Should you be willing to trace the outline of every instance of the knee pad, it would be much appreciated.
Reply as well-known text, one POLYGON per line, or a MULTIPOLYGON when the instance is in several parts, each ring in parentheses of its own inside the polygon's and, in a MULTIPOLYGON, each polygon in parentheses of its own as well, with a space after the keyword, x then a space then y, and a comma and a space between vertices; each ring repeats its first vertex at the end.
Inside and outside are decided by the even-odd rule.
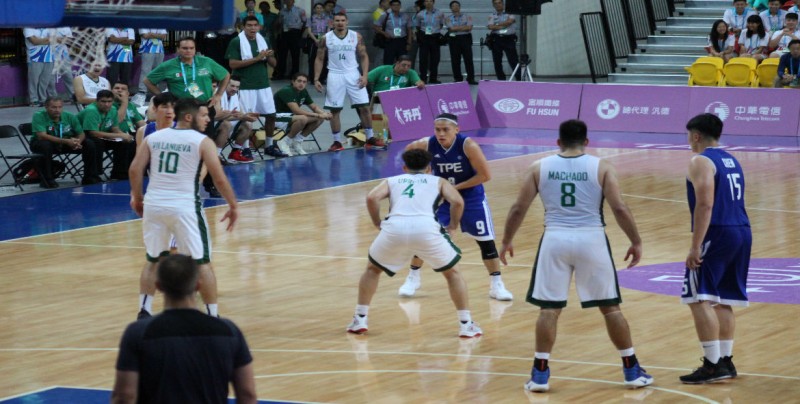
POLYGON ((499 257, 494 240, 488 240, 484 241, 476 241, 481 251, 481 255, 483 260, 495 259, 499 257))

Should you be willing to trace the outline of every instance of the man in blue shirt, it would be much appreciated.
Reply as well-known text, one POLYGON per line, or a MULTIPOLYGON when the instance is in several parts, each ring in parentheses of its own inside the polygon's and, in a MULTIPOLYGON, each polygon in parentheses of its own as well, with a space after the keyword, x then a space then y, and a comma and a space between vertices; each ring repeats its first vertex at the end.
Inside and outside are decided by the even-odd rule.
POLYGON ((777 88, 781 88, 785 86, 796 88, 800 86, 800 82, 798 82, 798 76, 800 73, 800 40, 794 39, 788 45, 789 51, 781 56, 777 70, 777 74, 773 85, 777 88))

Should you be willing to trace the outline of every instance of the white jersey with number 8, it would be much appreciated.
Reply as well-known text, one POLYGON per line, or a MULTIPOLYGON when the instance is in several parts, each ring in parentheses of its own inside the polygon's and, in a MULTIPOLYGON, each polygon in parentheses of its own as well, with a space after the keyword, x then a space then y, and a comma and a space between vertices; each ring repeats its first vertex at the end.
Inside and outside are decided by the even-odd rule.
POLYGON ((539 192, 545 208, 545 226, 562 227, 600 227, 604 226, 602 211, 603 192, 602 187, 598 180, 598 170, 600 159, 594 156, 584 154, 576 157, 563 157, 559 155, 550 156, 541 160, 541 168, 539 182, 539 192))

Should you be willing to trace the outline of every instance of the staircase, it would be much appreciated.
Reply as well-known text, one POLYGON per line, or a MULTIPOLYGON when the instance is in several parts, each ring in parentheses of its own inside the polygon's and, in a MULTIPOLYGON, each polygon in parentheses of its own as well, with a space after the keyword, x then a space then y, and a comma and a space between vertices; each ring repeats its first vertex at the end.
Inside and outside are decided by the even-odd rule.
POLYGON ((674 16, 665 21, 657 22, 655 34, 650 36, 645 40, 640 40, 634 53, 630 54, 623 62, 619 62, 615 73, 609 74, 608 83, 643 84, 686 85, 689 76, 684 69, 700 56, 708 55, 704 48, 707 44, 707 38, 714 21, 722 18, 725 9, 731 8, 731 0, 687 0, 682 4, 677 4, 674 16))

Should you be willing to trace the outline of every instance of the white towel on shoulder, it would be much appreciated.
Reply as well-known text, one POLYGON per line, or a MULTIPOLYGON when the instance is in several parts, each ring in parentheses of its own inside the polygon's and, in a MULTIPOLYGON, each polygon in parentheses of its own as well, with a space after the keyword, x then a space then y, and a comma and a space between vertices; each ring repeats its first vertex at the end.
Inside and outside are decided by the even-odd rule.
MULTIPOLYGON (((238 36, 240 41, 240 48, 242 60, 248 60, 253 58, 253 56, 249 40, 246 36, 246 34, 243 30, 238 36)), ((260 52, 269 49, 266 41, 260 33, 256 33, 256 40, 259 53, 260 52)))

